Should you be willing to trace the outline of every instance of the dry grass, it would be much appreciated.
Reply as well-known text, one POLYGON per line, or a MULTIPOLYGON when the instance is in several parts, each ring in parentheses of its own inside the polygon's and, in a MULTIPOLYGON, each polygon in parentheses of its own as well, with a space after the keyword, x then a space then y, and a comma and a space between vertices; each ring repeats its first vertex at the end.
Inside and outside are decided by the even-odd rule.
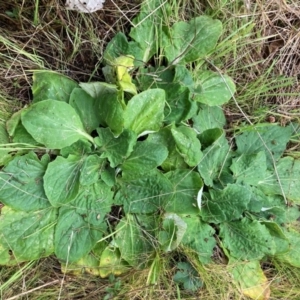
MULTIPOLYGON (((277 122, 284 124, 292 120, 298 122, 300 115, 300 3, 296 1, 245 0, 238 5, 236 1, 192 0, 171 1, 174 9, 174 19, 186 19, 205 12, 222 20, 225 28, 224 35, 211 64, 232 77, 237 85, 236 99, 242 109, 242 113, 233 102, 224 107, 231 129, 246 122, 245 115, 255 122, 269 121, 270 115, 277 122)), ((9 2, 0 0, 0 123, 4 123, 11 113, 30 101, 31 69, 49 69, 58 71, 79 81, 102 80, 101 61, 104 47, 114 34, 119 31, 128 32, 130 21, 138 11, 140 1, 106 0, 103 10, 90 15, 64 10, 63 1, 53 0, 40 0, 37 8, 37 1, 13 0, 9 2)), ((115 282, 87 276, 76 277, 64 276, 60 271, 58 262, 52 258, 46 258, 32 264, 0 269, 0 299, 101 299, 110 292, 113 299, 154 299, 158 297, 168 299, 245 299, 233 283, 223 264, 218 264, 199 270, 206 283, 206 288, 196 295, 184 294, 178 290, 172 279, 174 271, 170 266, 171 257, 162 261, 162 268, 157 285, 146 287, 149 270, 134 272, 125 276, 120 287, 115 282)), ((270 280, 273 300, 300 299, 300 271, 274 262, 265 266, 266 274, 270 280)))

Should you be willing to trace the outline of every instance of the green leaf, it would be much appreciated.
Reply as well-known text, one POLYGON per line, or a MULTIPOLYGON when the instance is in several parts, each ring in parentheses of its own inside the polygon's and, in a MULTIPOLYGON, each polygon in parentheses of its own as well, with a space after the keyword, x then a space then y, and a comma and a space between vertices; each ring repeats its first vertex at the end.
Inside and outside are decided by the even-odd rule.
POLYGON ((54 209, 46 209, 28 212, 16 211, 6 206, 1 209, 0 222, 0 265, 7 265, 18 264, 23 261, 35 260, 51 255, 54 251, 53 240, 54 228, 56 220, 57 211, 54 209))
POLYGON ((31 152, 25 155, 16 157, 11 161, 8 164, 0 173, 0 201, 4 204, 9 206, 16 210, 32 211, 49 207, 50 204, 45 194, 43 186, 43 177, 49 161, 49 155, 44 155, 40 161, 35 153, 31 152))
POLYGON ((291 157, 284 157, 278 161, 278 164, 276 165, 276 169, 271 172, 267 172, 265 179, 260 181, 260 187, 265 194, 270 195, 280 195, 284 196, 284 201, 292 201, 296 203, 300 203, 300 191, 298 183, 300 174, 300 161, 295 159, 291 157))
POLYGON ((161 167, 166 171, 181 169, 187 169, 188 165, 185 163, 184 158, 180 155, 176 149, 176 145, 173 137, 171 131, 171 126, 166 127, 161 129, 157 132, 149 134, 148 141, 155 143, 159 145, 163 145, 167 147, 168 149, 169 154, 166 160, 162 163, 161 167))
POLYGON ((33 104, 43 100, 52 99, 65 102, 68 102, 70 95, 74 88, 78 87, 77 83, 69 78, 61 74, 51 71, 35 71, 33 75, 33 84, 32 88, 33 98, 33 104))
POLYGON ((12 158, 11 150, 9 149, 5 149, 7 148, 1 145, 5 144, 9 144, 10 140, 9 139, 8 133, 7 133, 5 124, 0 121, 0 166, 6 165, 12 158))
POLYGON ((97 182, 88 186, 81 186, 77 195, 75 199, 67 204, 70 209, 74 209, 83 219, 85 221, 90 224, 94 226, 101 226, 101 224, 105 218, 107 213, 111 211, 112 202, 113 198, 113 193, 111 190, 111 188, 101 181, 97 181, 97 182))
POLYGON ((13 143, 27 144, 32 145, 36 145, 34 146, 40 145, 28 132, 22 124, 21 122, 20 124, 18 124, 15 130, 13 138, 13 143))
POLYGON ((181 66, 176 66, 176 69, 160 67, 155 68, 151 67, 141 69, 141 74, 138 79, 140 85, 140 89, 143 90, 158 88, 163 89, 166 93, 166 100, 167 104, 164 109, 165 119, 164 121, 167 123, 173 123, 171 122, 179 123, 186 120, 191 118, 195 114, 197 110, 197 106, 196 102, 191 99, 191 94, 189 88, 183 85, 182 81, 184 81, 184 78, 179 78, 175 75, 179 76, 177 70, 181 66))
POLYGON ((148 141, 144 141, 142 142, 137 142, 132 153, 125 161, 122 165, 122 169, 125 174, 129 172, 147 172, 160 166, 167 157, 168 156, 168 152, 167 148, 163 145, 152 143, 148 141))
POLYGON ((22 113, 22 123, 31 136, 38 142, 45 145, 47 148, 54 149, 60 149, 70 145, 82 138, 89 139, 92 143, 94 139, 85 132, 81 121, 75 110, 68 103, 52 100, 45 100, 30 106, 27 110, 22 113))
POLYGON ((169 5, 165 1, 159 0, 149 0, 143 3, 139 14, 133 21, 134 26, 131 30, 129 36, 138 43, 141 50, 142 50, 140 56, 136 58, 144 63, 148 62, 151 57, 156 53, 159 46, 158 44, 159 38, 158 36, 162 29, 163 24, 163 20, 167 18, 170 13, 169 5))
POLYGON ((213 249, 216 245, 216 241, 214 237, 215 231, 212 227, 205 223, 201 221, 199 217, 195 215, 190 216, 182 217, 183 221, 187 224, 187 229, 184 236, 182 240, 182 245, 186 247, 196 253, 201 263, 209 263, 213 254, 213 249))
POLYGON ((218 20, 214 20, 207 16, 202 16, 192 19, 188 22, 177 22, 172 27, 163 37, 162 42, 162 47, 169 64, 175 65, 180 63, 185 64, 200 59, 204 59, 214 48, 222 32, 222 23, 218 20))
POLYGON ((291 137, 292 131, 290 127, 281 127, 277 125, 269 125, 263 124, 260 126, 252 127, 235 138, 237 147, 237 154, 255 154, 261 151, 265 152, 267 160, 267 167, 273 167, 273 161, 272 156, 276 162, 282 155, 286 148, 286 145, 291 137))
POLYGON ((170 129, 176 144, 177 150, 184 159, 187 164, 191 167, 198 165, 203 155, 201 151, 201 146, 200 142, 197 137, 197 133, 191 128, 184 126, 178 126, 180 127, 170 129))
POLYGON ((112 65, 116 58, 120 57, 120 56, 128 54, 128 48, 129 42, 128 44, 127 38, 124 33, 120 32, 118 32, 107 45, 104 52, 103 57, 104 60, 107 65, 112 65))
POLYGON ((141 174, 137 173, 131 174, 127 174, 126 178, 122 178, 120 182, 121 188, 117 193, 115 199, 116 204, 123 205, 125 213, 138 213, 142 214, 149 213, 153 213, 164 207, 169 200, 172 195, 172 190, 173 190, 171 182, 160 172, 155 170, 151 172, 141 174))
POLYGON ((94 154, 95 155, 90 155, 86 157, 83 163, 82 167, 80 171, 80 184, 83 185, 90 185, 95 183, 98 181, 100 173, 105 166, 106 160, 99 157, 98 155, 94 154))
POLYGON ((193 89, 194 83, 193 76, 191 72, 184 66, 180 65, 176 65, 175 68, 175 72, 173 81, 174 83, 178 83, 182 86, 188 87, 189 89, 193 89))
POLYGON ((224 247, 228 250, 231 256, 239 260, 257 260, 261 259, 266 255, 274 255, 276 251, 274 240, 266 226, 255 220, 252 221, 248 219, 244 218, 242 220, 233 222, 223 223, 220 224, 220 236, 222 239, 222 243, 224 247))
POLYGON ((82 139, 81 139, 69 146, 62 148, 60 152, 60 155, 66 158, 67 157, 70 155, 74 155, 80 157, 81 157, 92 152, 91 146, 92 146, 90 142, 86 140, 82 139))
POLYGON ((167 212, 179 214, 198 214, 199 210, 197 206, 197 201, 196 201, 199 190, 203 187, 203 183, 198 173, 190 170, 177 170, 166 173, 165 175, 171 182, 173 185, 173 197, 168 202, 165 207, 165 211, 167 212))
POLYGON ((76 112, 79 116, 84 127, 86 132, 90 133, 98 127, 99 127, 100 121, 100 114, 98 110, 99 105, 95 99, 93 98, 81 88, 74 88, 70 96, 70 99, 69 104, 74 108, 76 112))
POLYGON ((186 262, 180 262, 177 264, 177 268, 181 271, 177 271, 175 275, 173 277, 174 282, 178 284, 183 284, 184 289, 191 292, 195 292, 204 285, 203 284, 203 283, 199 277, 199 275, 197 272, 190 263, 186 262))
POLYGON ((136 219, 134 215, 128 214, 121 220, 116 228, 117 235, 116 233, 115 241, 121 253, 121 257, 130 265, 134 267, 140 267, 145 264, 149 263, 149 257, 155 252, 152 245, 151 238, 139 224, 136 219))
POLYGON ((146 131, 157 131, 161 126, 162 122, 164 118, 165 92, 161 89, 150 89, 139 94, 131 98, 131 99, 128 103, 124 116, 125 122, 125 128, 133 130, 138 135, 146 131))
POLYGON ((172 213, 165 213, 164 218, 162 226, 162 230, 159 231, 158 236, 158 240, 161 245, 161 248, 166 252, 172 251, 178 247, 185 233, 187 226, 185 222, 177 215, 172 213))
POLYGON ((90 83, 80 83, 80 87, 92 97, 96 99, 98 104, 97 112, 99 113, 100 122, 102 126, 108 126, 112 131, 115 135, 119 135, 123 131, 124 123, 124 114, 125 104, 123 98, 123 92, 117 88, 117 86, 112 84, 108 84, 103 82, 92 82, 90 83))
POLYGON ((9 136, 14 136, 15 131, 17 127, 20 123, 21 121, 21 117, 22 111, 26 109, 26 107, 14 113, 6 122, 6 126, 7 132, 9 136))
POLYGON ((197 112, 197 105, 194 101, 190 99, 191 94, 188 88, 183 87, 179 84, 171 84, 166 86, 165 85, 166 96, 166 100, 167 104, 165 108, 165 116, 166 114, 165 123, 179 123, 188 119, 197 112))
POLYGON ((116 181, 116 171, 115 169, 110 167, 111 166, 106 166, 106 169, 103 170, 100 175, 101 175, 101 178, 108 186, 113 187, 115 185, 116 181))
POLYGON ((224 134, 213 144, 207 148, 203 152, 203 157, 200 162, 198 166, 198 170, 206 185, 213 187, 220 182, 226 185, 227 181, 223 183, 222 173, 227 170, 225 168, 230 162, 231 155, 230 152, 230 148, 224 134))
POLYGON ((291 229, 287 230, 285 230, 284 234, 286 235, 289 240, 290 244, 290 246, 289 251, 282 254, 280 254, 276 255, 276 259, 285 263, 287 263, 295 267, 300 268, 300 259, 299 261, 300 253, 300 234, 298 231, 291 229))
POLYGON ((108 158, 110 163, 111 167, 115 167, 122 163, 130 154, 133 150, 133 148, 136 143, 137 136, 133 131, 126 129, 122 132, 120 136, 116 138, 113 134, 109 128, 98 128, 97 131, 98 135, 99 136, 95 138, 95 142, 100 149, 103 153, 101 154, 101 158, 108 158))
POLYGON ((7 164, 13 157, 11 153, 11 150, 0 149, 0 166, 3 166, 7 164))
POLYGON ((300 188, 299 184, 300 172, 300 160, 297 160, 291 157, 285 157, 280 159, 277 165, 277 174, 274 171, 274 173, 270 180, 264 180, 267 185, 271 184, 272 194, 284 194, 287 199, 296 203, 300 205, 300 188), (279 180, 280 186, 278 183, 279 180), (278 179, 277 177, 278 173, 278 179))
POLYGON ((259 186, 260 182, 266 178, 266 173, 267 167, 266 160, 266 156, 264 150, 255 154, 243 154, 237 158, 233 158, 231 167, 230 168, 233 172, 236 183, 241 184, 246 184, 254 186, 259 186))
POLYGON ((201 216, 204 221, 210 223, 219 223, 227 221, 231 221, 240 218, 242 214, 247 208, 250 201, 251 196, 251 192, 246 187, 239 185, 235 184, 231 184, 226 186, 226 188, 222 190, 209 190, 209 198, 205 201, 204 205, 201 210, 201 216))
POLYGON ((56 159, 48 164, 48 167, 44 176, 44 186, 45 192, 49 200, 54 207, 58 207, 63 205, 75 198, 78 193, 79 186, 80 172, 84 159, 76 156, 71 155, 67 158, 57 156, 56 159))
POLYGON ((95 227, 84 220, 84 216, 82 216, 78 213, 74 209, 66 207, 62 207, 59 211, 58 221, 55 229, 54 242, 55 249, 55 253, 58 259, 69 263, 76 262, 80 259, 85 256, 93 249, 96 244, 101 238, 103 236, 103 232, 106 230, 106 226, 103 222, 99 225, 95 227))
MULTIPOLYGON (((249 210, 260 213, 255 216, 261 220, 272 221, 276 222, 280 226, 283 224, 289 224, 295 222, 300 216, 300 211, 297 205, 291 203, 287 206, 284 201, 284 197, 277 195, 266 195, 259 189, 255 190, 252 186, 252 199, 254 194, 257 199, 255 199, 258 204, 254 205, 249 204, 249 210), (257 208, 257 210, 254 209, 257 208)), ((253 201, 253 199, 250 200, 253 201)))
POLYGON ((229 76, 217 74, 211 71, 206 71, 199 74, 198 79, 199 80, 196 84, 194 91, 193 89, 194 95, 194 100, 201 103, 211 106, 221 105, 228 102, 236 91, 235 84, 229 76))
POLYGON ((220 138, 224 134, 224 130, 220 128, 211 128, 213 129, 208 129, 204 131, 199 135, 199 139, 203 148, 206 148, 210 146, 220 138))
POLYGON ((226 125, 226 120, 225 116, 221 107, 215 106, 201 105, 201 107, 197 115, 192 118, 193 124, 193 126, 200 134, 205 131, 209 129, 218 128, 222 128, 226 125))
POLYGON ((274 242, 276 246, 276 255, 288 252, 289 250, 290 245, 288 237, 285 234, 283 230, 277 223, 269 221, 262 222, 262 224, 264 224, 269 231, 273 238, 274 242))

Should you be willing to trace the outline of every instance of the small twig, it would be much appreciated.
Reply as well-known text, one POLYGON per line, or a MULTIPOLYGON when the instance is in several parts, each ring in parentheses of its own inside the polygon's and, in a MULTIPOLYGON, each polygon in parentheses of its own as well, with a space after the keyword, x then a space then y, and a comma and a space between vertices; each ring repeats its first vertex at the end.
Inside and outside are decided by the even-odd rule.
POLYGON ((6 299, 7 300, 12 300, 17 299, 22 296, 27 295, 35 291, 43 288, 47 286, 55 284, 59 282, 59 280, 55 280, 53 281, 40 286, 27 291, 20 294, 6 299))

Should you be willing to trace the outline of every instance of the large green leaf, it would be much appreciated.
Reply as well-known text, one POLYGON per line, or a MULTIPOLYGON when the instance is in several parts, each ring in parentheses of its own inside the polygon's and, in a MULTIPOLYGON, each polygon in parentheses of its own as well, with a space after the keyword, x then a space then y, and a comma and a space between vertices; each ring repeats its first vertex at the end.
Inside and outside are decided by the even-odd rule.
POLYGON ((264 192, 268 194, 272 194, 283 195, 287 200, 292 201, 298 204, 300 203, 300 188, 299 184, 300 172, 300 160, 295 159, 291 157, 284 157, 278 161, 276 168, 276 173, 274 170, 271 175, 262 182, 261 187, 264 192))
POLYGON ((266 173, 267 167, 266 160, 266 156, 264 150, 255 154, 243 154, 237 158, 233 158, 232 164, 230 168, 233 172, 236 183, 242 184, 246 184, 255 186, 259 186, 260 182, 266 178, 266 173))
POLYGON ((80 87, 92 97, 97 100, 97 113, 99 114, 100 122, 102 126, 109 126, 112 131, 115 135, 119 135, 123 131, 124 123, 124 114, 125 104, 123 98, 123 92, 116 87, 118 86, 102 82, 92 82, 90 83, 80 83, 80 87))
POLYGON ((33 84, 32 88, 33 98, 33 103, 49 99, 52 99, 65 102, 68 102, 70 95, 74 88, 78 87, 77 83, 69 78, 61 74, 51 71, 35 71, 33 75, 33 84))
POLYGON ((109 128, 98 128, 97 131, 98 135, 99 136, 95 138, 95 142, 102 152, 101 157, 104 158, 108 158, 110 163, 111 167, 115 167, 124 162, 124 161, 130 154, 133 150, 133 148, 136 143, 137 136, 134 132, 128 129, 124 130, 121 135, 116 138, 113 134, 109 128))
POLYGON ((145 264, 149 263, 151 254, 152 256, 154 249, 152 243, 151 238, 137 221, 138 219, 133 215, 127 213, 126 217, 121 220, 117 226, 116 230, 117 234, 116 233, 115 241, 121 253, 121 257, 132 266, 136 267, 140 267, 145 264))
POLYGON ((162 144, 158 144, 147 141, 137 142, 132 153, 125 161, 122 165, 122 169, 125 174, 129 172, 141 172, 139 173, 147 172, 161 165, 168 155, 168 151, 166 147, 162 144))
POLYGON ((197 134, 192 128, 184 126, 180 126, 178 127, 170 129, 175 142, 177 150, 184 159, 187 164, 191 167, 197 166, 199 163, 203 155, 201 151, 201 146, 200 142, 197 137, 197 134))
POLYGON ((89 186, 81 186, 77 195, 75 199, 67 204, 70 209, 74 209, 86 222, 94 226, 101 225, 107 213, 111 211, 112 202, 113 198, 113 193, 110 187, 106 185, 103 181, 99 181, 89 186))
POLYGON ((80 171, 80 184, 83 185, 89 185, 93 184, 97 182, 100 176, 101 171, 105 168, 106 163, 106 159, 100 158, 98 155, 94 154, 95 155, 90 155, 86 157, 83 163, 82 167, 80 171))
POLYGON ((58 207, 63 205, 75 198, 78 193, 79 186, 80 172, 84 159, 73 155, 70 155, 67 159, 57 155, 56 159, 48 164, 48 167, 44 176, 44 186, 45 192, 49 200, 54 207, 58 207))
POLYGON ((7 265, 18 264, 23 261, 34 260, 51 255, 54 251, 53 240, 54 229, 56 221, 57 210, 49 208, 46 209, 28 212, 15 211, 7 206, 1 209, 0 222, 0 265, 7 265))
POLYGON ((195 252, 202 263, 209 263, 213 254, 213 249, 216 245, 216 241, 213 235, 214 235, 215 231, 212 227, 205 223, 201 221, 199 217, 195 215, 190 216, 182 217, 182 219, 187 225, 187 229, 184 236, 182 240, 182 245, 195 252))
POLYGON ((45 100, 34 104, 22 113, 22 123, 31 136, 38 142, 52 149, 60 149, 70 145, 82 138, 88 139, 93 142, 93 138, 86 133, 80 118, 72 106, 64 102, 52 100, 45 100))
POLYGON ((150 89, 131 98, 129 102, 125 111, 124 117, 125 121, 125 128, 130 129, 137 133, 138 135, 144 132, 149 131, 157 131, 161 126, 164 116, 165 96, 165 92, 161 89, 150 89))
POLYGON ((173 188, 171 182, 160 172, 155 170, 151 172, 140 174, 139 173, 133 174, 127 174, 126 178, 124 178, 120 181, 121 187, 117 193, 115 199, 116 204, 123 205, 125 213, 153 213, 163 208, 170 198, 173 192, 173 188))
POLYGON ((198 170, 206 185, 213 187, 219 183, 224 186, 228 183, 225 175, 229 175, 227 169, 231 158, 230 147, 226 138, 224 134, 213 144, 207 148, 203 152, 203 156, 198 166, 198 170))
POLYGON ((237 154, 255 154, 261 151, 265 152, 267 160, 267 167, 273 167, 273 159, 276 161, 281 157, 286 148, 286 146, 291 136, 293 130, 289 127, 281 127, 277 125, 268 125, 262 124, 261 126, 251 127, 246 130, 235 138, 237 147, 237 154))
POLYGON ((300 253, 300 234, 297 230, 289 229, 284 232, 288 239, 289 239, 290 245, 289 251, 285 252, 286 253, 276 255, 276 259, 285 263, 287 263, 291 265, 292 266, 300 268, 300 259, 299 261, 300 253))
POLYGON ((54 242, 55 249, 55 253, 58 259, 64 262, 68 262, 72 263, 77 261, 89 253, 93 249, 96 244, 101 238, 103 234, 106 229, 106 225, 102 222, 99 226, 94 226, 90 224, 85 221, 85 216, 80 214, 81 213, 76 212, 74 208, 62 207, 59 211, 58 221, 55 229, 54 242))
POLYGON ((9 206, 16 210, 31 211, 45 208, 51 206, 45 194, 43 186, 43 177, 49 162, 49 155, 44 155, 40 161, 35 153, 31 152, 25 155, 15 157, 0 173, 0 201, 4 204, 9 206))
POLYGON ((169 63, 174 65, 179 63, 184 64, 200 59, 204 59, 214 48, 222 32, 222 23, 218 20, 214 20, 207 16, 202 16, 192 19, 188 22, 177 22, 162 37, 162 48, 169 63))
POLYGON ((252 221, 246 218, 241 219, 243 220, 232 222, 224 223, 220 224, 220 236, 222 239, 222 243, 224 247, 228 250, 231 256, 239 260, 258 260, 262 258, 266 255, 274 255, 276 251, 276 248, 274 240, 266 226, 255 220, 252 221))
POLYGON ((203 186, 203 183, 198 173, 190 170, 176 170, 166 173, 165 175, 171 182, 173 185, 173 196, 168 202, 165 207, 165 211, 167 212, 179 214, 198 214, 199 210, 196 199, 198 194, 200 190, 203 186))
POLYGON ((87 133, 90 133, 98 127, 99 127, 100 123, 100 119, 99 104, 98 104, 96 99, 93 98, 81 88, 74 88, 70 96, 69 104, 73 107, 79 116, 85 129, 87 133))
POLYGON ((211 71, 206 71, 201 73, 198 77, 198 81, 193 91, 194 93, 194 100, 199 102, 210 106, 214 106, 221 105, 229 101, 232 96, 236 91, 235 84, 229 76, 217 74, 211 71))
POLYGON ((226 120, 225 116, 221 107, 215 106, 201 105, 200 109, 197 115, 193 116, 192 120, 193 122, 193 126, 197 131, 197 132, 201 133, 209 129, 218 128, 222 128, 226 125, 226 120))
POLYGON ((251 197, 251 193, 248 188, 235 184, 229 184, 225 189, 221 190, 215 190, 211 189, 209 192, 209 198, 205 201, 201 211, 201 216, 203 220, 209 223, 220 223, 226 221, 231 221, 240 218, 242 214, 247 208, 251 197))

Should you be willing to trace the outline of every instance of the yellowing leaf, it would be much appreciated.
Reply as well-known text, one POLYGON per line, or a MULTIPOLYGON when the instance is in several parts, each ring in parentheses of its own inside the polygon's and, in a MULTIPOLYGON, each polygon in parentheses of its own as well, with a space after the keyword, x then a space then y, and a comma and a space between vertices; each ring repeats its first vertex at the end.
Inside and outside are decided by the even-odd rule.
POLYGON ((234 280, 241 288, 241 292, 246 296, 252 299, 259 300, 266 300, 270 298, 270 289, 268 281, 260 266, 259 261, 251 261, 243 263, 234 261, 230 259, 231 263, 230 268, 231 266, 230 272, 232 273, 234 280))
POLYGON ((61 269, 62 273, 76 276, 87 273, 92 275, 99 276, 99 261, 96 256, 92 253, 90 253, 85 256, 81 258, 78 262, 69 264, 67 265, 63 263, 61 265, 61 269))
POLYGON ((117 80, 121 88, 125 91, 134 95, 136 95, 137 91, 135 85, 131 82, 131 77, 128 71, 132 68, 134 67, 134 57, 129 55, 127 56, 122 56, 118 57, 115 61, 116 67, 117 80))
POLYGON ((120 251, 116 248, 112 248, 108 246, 108 248, 107 246, 103 252, 102 252, 100 260, 100 275, 103 279, 104 278, 108 277, 110 274, 117 275, 117 276, 122 274, 128 271, 128 266, 125 262, 121 260, 120 251))

